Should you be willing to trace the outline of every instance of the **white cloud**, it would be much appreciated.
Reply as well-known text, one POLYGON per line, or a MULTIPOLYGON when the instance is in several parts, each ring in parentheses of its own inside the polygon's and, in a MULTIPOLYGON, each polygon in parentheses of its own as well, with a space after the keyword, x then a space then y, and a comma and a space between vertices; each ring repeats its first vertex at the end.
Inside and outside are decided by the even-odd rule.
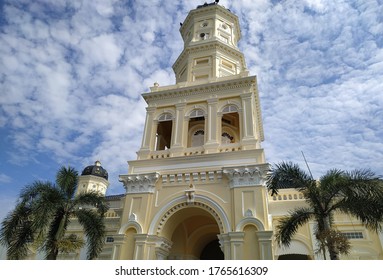
POLYGON ((12 178, 5 174, 0 173, 0 183, 10 183, 12 180, 12 178))
MULTIPOLYGON (((19 164, 37 161, 40 154, 49 154, 59 164, 70 162, 80 169, 99 159, 110 174, 114 191, 121 191, 121 184, 117 182, 118 174, 128 171, 126 161, 134 159, 140 146, 145 115, 145 104, 140 95, 156 82, 162 85, 174 84, 175 80, 171 67, 182 50, 183 43, 178 30, 188 11, 202 3, 193 1, 136 1, 126 5, 121 1, 20 1, 15 4, 9 1, 4 4, 0 43, 1 68, 0 72, 1 94, 0 126, 7 129, 10 142, 7 161, 19 164)), ((318 175, 330 167, 350 168, 370 167, 377 171, 383 168, 383 154, 381 125, 383 102, 381 90, 381 78, 383 74, 382 6, 375 1, 350 3, 346 2, 310 0, 300 1, 223 1, 219 2, 238 15, 242 29, 240 48, 244 53, 250 73, 258 76, 266 140, 264 144, 267 159, 271 162, 290 160, 302 163, 302 150, 318 175)))

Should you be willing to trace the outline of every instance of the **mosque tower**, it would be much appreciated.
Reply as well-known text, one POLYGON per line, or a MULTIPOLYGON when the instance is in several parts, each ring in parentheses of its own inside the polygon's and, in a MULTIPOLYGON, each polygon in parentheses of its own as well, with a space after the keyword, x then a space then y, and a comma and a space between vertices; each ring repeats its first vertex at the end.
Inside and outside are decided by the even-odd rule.
POLYGON ((119 176, 126 190, 121 221, 120 236, 115 258, 153 259, 272 259, 272 233, 267 204, 268 195, 264 183, 267 165, 261 143, 264 139, 256 76, 249 76, 243 53, 237 48, 241 35, 238 17, 229 10, 215 3, 201 5, 191 11, 181 25, 180 31, 185 47, 172 67, 176 76, 176 85, 161 86, 155 83, 148 93, 142 95, 148 105, 142 143, 137 159, 129 162, 128 174, 119 176))

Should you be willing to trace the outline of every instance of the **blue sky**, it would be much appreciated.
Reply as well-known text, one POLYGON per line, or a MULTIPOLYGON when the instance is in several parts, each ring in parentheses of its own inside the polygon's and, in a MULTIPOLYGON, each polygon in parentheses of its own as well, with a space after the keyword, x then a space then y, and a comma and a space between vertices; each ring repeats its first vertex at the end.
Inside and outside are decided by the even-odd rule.
MULTIPOLYGON (((71 165, 80 171, 98 159, 109 172, 111 185, 108 194, 122 193, 124 189, 118 181, 118 175, 127 173, 127 161, 135 159, 140 146, 145 115, 145 104, 141 96, 155 81, 164 86, 174 84, 175 78, 171 67, 182 50, 183 44, 179 31, 179 23, 184 20, 188 12, 205 1, 128 1, 106 0, 62 1, 52 0, 2 0, 0 6, 0 220, 12 208, 21 188, 35 180, 52 180, 60 165, 71 165)), ((220 4, 228 8, 239 17, 242 30, 240 49, 244 52, 250 74, 257 75, 266 140, 263 144, 268 162, 293 161, 304 167, 301 151, 304 152, 314 176, 318 177, 331 167, 349 170, 357 168, 369 168, 383 176, 383 0, 342 1, 324 0, 260 0, 256 1, 244 0, 227 1, 221 0, 220 4)))

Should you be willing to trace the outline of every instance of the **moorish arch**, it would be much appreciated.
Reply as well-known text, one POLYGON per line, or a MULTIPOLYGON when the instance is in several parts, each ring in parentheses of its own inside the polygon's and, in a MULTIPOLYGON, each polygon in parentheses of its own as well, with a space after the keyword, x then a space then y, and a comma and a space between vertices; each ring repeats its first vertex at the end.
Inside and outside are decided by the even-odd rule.
POLYGON ((168 259, 224 259, 223 251, 221 250, 218 236, 226 232, 230 228, 228 222, 226 215, 220 207, 208 198, 202 196, 196 195, 193 202, 187 202, 184 197, 178 198, 167 204, 167 207, 163 207, 163 211, 159 212, 155 220, 153 220, 150 231, 154 234, 169 241, 172 245, 169 251, 168 259))

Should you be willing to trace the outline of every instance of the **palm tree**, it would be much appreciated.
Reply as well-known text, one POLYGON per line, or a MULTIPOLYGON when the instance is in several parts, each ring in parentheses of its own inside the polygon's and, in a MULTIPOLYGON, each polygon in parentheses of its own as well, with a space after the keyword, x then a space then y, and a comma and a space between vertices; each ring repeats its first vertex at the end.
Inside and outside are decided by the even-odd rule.
POLYGON ((96 193, 82 193, 75 196, 75 192, 78 184, 78 172, 70 167, 66 168, 62 166, 56 174, 56 184, 46 182, 36 181, 22 190, 20 197, 14 210, 8 214, 1 224, 0 235, 0 242, 7 247, 7 259, 22 259, 27 256, 29 247, 33 246, 45 252, 45 258, 51 260, 56 259, 59 252, 67 252, 75 250, 82 246, 84 242, 73 234, 68 236, 65 235, 72 218, 77 218, 78 222, 84 229, 87 242, 87 259, 95 259, 101 251, 103 243, 105 228, 103 220, 107 208, 105 198, 96 193))
POLYGON ((381 178, 369 170, 356 170, 351 172, 347 172, 335 169, 330 170, 317 181, 312 178, 312 176, 301 170, 299 166, 290 162, 282 162, 271 167, 267 177, 266 186, 271 191, 271 195, 277 194, 280 189, 293 188, 301 192, 306 200, 306 206, 295 208, 289 215, 282 218, 276 228, 276 240, 280 245, 289 246, 292 238, 297 231, 299 227, 314 219, 316 225, 316 236, 322 250, 327 249, 331 259, 339 259, 339 253, 347 253, 348 249, 347 243, 333 226, 333 220, 335 212, 339 212, 348 214, 357 218, 368 228, 377 231, 382 229, 383 213, 383 182, 381 178))

